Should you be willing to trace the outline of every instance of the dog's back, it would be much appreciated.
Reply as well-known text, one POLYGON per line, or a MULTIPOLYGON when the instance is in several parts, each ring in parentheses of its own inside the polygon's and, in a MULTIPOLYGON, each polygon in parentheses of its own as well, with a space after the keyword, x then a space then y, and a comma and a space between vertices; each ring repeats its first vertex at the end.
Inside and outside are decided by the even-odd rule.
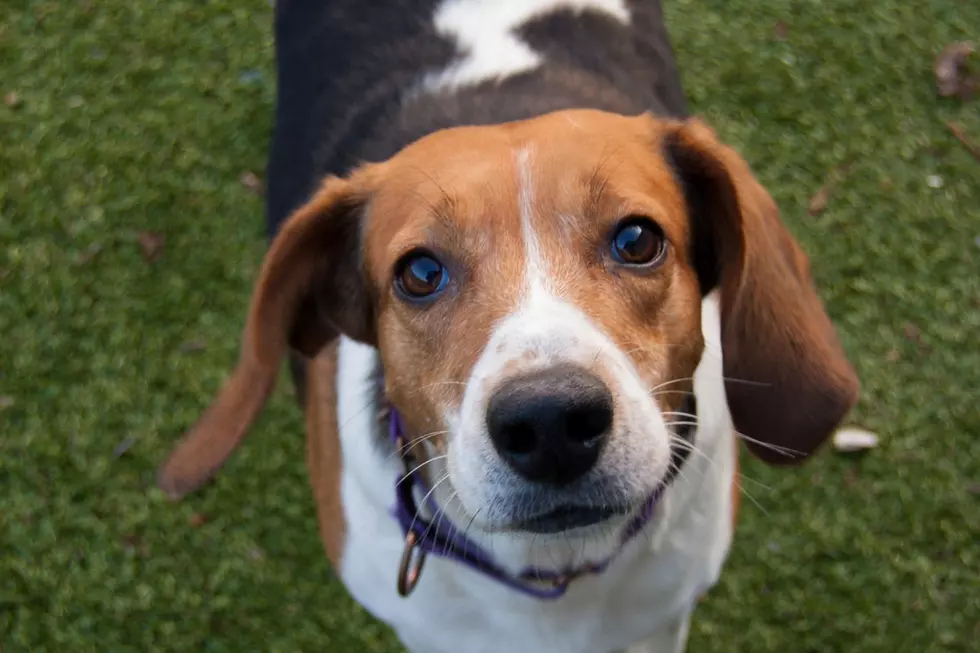
POLYGON ((662 116, 685 117, 686 105, 659 0, 333 0, 278 0, 275 25, 278 84, 275 125, 269 162, 267 215, 270 237, 294 209, 302 205, 325 174, 342 175, 360 161, 383 160, 426 133, 455 125, 496 123, 528 118, 561 109, 585 107, 632 115, 646 111, 662 116))

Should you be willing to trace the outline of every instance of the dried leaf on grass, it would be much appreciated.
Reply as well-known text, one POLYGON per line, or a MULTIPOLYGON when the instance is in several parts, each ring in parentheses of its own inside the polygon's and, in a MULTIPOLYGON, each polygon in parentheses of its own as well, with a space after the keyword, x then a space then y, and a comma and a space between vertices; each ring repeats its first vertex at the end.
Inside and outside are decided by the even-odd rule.
POLYGON ((102 251, 103 247, 101 243, 92 243, 92 244, 76 256, 73 261, 74 265, 79 266, 85 265, 92 260, 102 251))
POLYGON ((935 60, 934 67, 938 93, 943 97, 956 97, 962 100, 970 99, 980 87, 980 72, 970 72, 968 64, 968 60, 975 51, 975 46, 969 42, 958 42, 945 47, 935 60))
POLYGON ((149 545, 141 535, 134 533, 128 533, 123 536, 123 545, 125 549, 132 551, 143 557, 147 557, 150 553, 150 549, 149 545))
POLYGON ((185 342, 180 345, 179 350, 182 353, 193 353, 202 351, 206 349, 206 343, 200 340, 191 340, 185 342))
POLYGON ((154 232, 143 231, 138 233, 137 238, 144 261, 148 263, 153 263, 162 255, 165 245, 165 235, 154 232))
POLYGON ((811 197, 808 204, 808 215, 815 216, 819 215, 825 211, 829 203, 831 195, 834 189, 840 182, 851 167, 851 162, 834 167, 827 176, 824 183, 811 197))
POLYGON ((838 430, 833 437, 833 444, 836 451, 843 453, 850 453, 864 451, 877 447, 879 440, 878 436, 869 431, 855 427, 849 427, 838 430))
POLYGON ((808 206, 808 211, 809 215, 814 216, 818 215, 825 211, 829 202, 832 184, 828 183, 819 188, 810 199, 808 206))
POLYGON ((906 339, 917 344, 921 344, 922 340, 921 331, 917 326, 911 323, 907 323, 903 328, 903 334, 906 339))
POLYGON ((252 172, 245 172, 240 176, 239 180, 244 188, 257 194, 261 194, 262 190, 262 183, 258 176, 252 172))
POLYGON ((132 447, 136 441, 135 437, 130 436, 121 441, 113 450, 113 454, 115 458, 119 458, 126 454, 132 447))
POLYGON ((946 124, 955 137, 958 139, 976 160, 980 161, 980 146, 975 145, 967 138, 965 133, 962 128, 958 124, 948 121, 946 124))
POLYGON ((0 397, 0 411, 2 411, 12 407, 15 405, 15 401, 13 397, 5 395, 0 397))
POLYGON ((18 93, 14 92, 9 92, 4 95, 4 104, 9 107, 14 108, 20 105, 21 99, 18 93))
POLYGON ((778 41, 786 41, 788 37, 788 26, 786 22, 780 20, 775 23, 773 30, 773 34, 774 38, 778 41))
POLYGON ((193 513, 189 518, 189 523, 191 527, 198 528, 210 521, 210 516, 206 514, 198 513, 193 513))

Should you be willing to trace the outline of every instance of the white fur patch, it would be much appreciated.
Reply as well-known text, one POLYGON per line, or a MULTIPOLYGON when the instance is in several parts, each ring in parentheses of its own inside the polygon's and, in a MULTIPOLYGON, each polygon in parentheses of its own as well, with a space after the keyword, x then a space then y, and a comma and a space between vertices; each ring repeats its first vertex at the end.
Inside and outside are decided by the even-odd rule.
MULTIPOLYGON (((462 504, 470 514, 483 508, 476 521, 482 523, 502 518, 497 509, 505 511, 520 494, 523 481, 515 476, 497 456, 486 429, 485 420, 486 408, 494 390, 513 375, 570 363, 594 371, 609 384, 616 399, 613 433, 604 452, 598 471, 618 480, 636 498, 651 493, 666 471, 670 455, 668 430, 663 415, 631 361, 579 308, 547 291, 542 284, 534 283, 521 306, 496 326, 467 383, 460 414, 460 425, 449 444, 449 470, 462 504)), ((575 551, 568 563, 582 563, 574 558, 583 552, 575 551)))
POLYGON ((434 24, 440 34, 453 40, 463 55, 444 70, 427 75, 423 82, 424 88, 433 91, 472 85, 494 79, 501 79, 532 70, 542 63, 542 58, 517 37, 516 30, 531 19, 559 9, 590 10, 601 12, 623 23, 629 23, 630 17, 624 0, 444 0, 434 14, 434 24))
POLYGON ((547 285, 548 276, 547 265, 537 235, 534 230, 532 221, 534 198, 534 190, 531 172, 531 160, 533 153, 531 149, 525 147, 518 151, 517 156, 518 205, 525 251, 527 277, 526 292, 532 294, 536 291, 543 290, 547 285))
MULTIPOLYGON (((406 648, 413 653, 475 653, 560 651, 567 653, 625 650, 638 653, 682 651, 690 612, 700 594, 717 581, 731 539, 731 490, 734 471, 733 432, 722 385, 717 298, 709 297, 703 304, 703 329, 707 347, 694 379, 700 418, 695 440, 699 453, 691 456, 659 506, 650 530, 633 541, 603 574, 576 581, 562 601, 550 602, 528 598, 460 565, 431 555, 415 593, 405 600, 395 592, 395 578, 404 538, 389 511, 394 499, 393 487, 399 464, 372 440, 374 413, 370 377, 377 361, 377 350, 342 338, 338 365, 339 425, 343 463, 342 499, 348 528, 341 577, 352 596, 374 615, 394 628, 406 648)), ((513 536, 501 534, 483 542, 497 561, 511 567, 560 564, 564 555, 581 553, 586 542, 531 542, 522 556, 513 536)))

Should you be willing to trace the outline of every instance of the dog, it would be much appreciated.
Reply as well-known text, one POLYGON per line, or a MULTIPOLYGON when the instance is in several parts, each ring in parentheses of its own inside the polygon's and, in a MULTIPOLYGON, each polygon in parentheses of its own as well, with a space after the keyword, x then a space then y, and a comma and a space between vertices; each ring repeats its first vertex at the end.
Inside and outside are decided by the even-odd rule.
POLYGON ((860 387, 811 280, 808 258, 780 219, 778 208, 744 160, 688 111, 659 1, 643 0, 388 0, 375 2, 279 0, 275 12, 278 94, 268 173, 267 214, 271 242, 252 295, 237 366, 213 402, 160 469, 159 486, 175 499, 204 485, 239 444, 268 398, 286 357, 306 420, 309 473, 326 553, 349 593, 415 653, 682 652, 697 600, 717 581, 730 545, 737 512, 738 434, 753 454, 772 464, 799 464, 820 447, 856 402, 860 387))

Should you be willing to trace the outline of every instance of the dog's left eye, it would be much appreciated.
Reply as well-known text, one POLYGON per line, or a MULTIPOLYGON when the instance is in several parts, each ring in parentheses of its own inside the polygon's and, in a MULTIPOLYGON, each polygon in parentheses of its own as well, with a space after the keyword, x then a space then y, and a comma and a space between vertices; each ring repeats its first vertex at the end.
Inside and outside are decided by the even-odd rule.
POLYGON ((612 238, 611 249, 614 259, 621 263, 632 266, 651 266, 661 261, 666 251, 666 240, 662 230, 654 223, 644 218, 631 218, 622 222, 612 238))
POLYGON ((405 296, 411 299, 422 299, 433 295, 444 289, 448 282, 449 276, 443 264, 429 254, 421 252, 417 252, 405 256, 396 267, 395 280, 396 288, 405 296))

